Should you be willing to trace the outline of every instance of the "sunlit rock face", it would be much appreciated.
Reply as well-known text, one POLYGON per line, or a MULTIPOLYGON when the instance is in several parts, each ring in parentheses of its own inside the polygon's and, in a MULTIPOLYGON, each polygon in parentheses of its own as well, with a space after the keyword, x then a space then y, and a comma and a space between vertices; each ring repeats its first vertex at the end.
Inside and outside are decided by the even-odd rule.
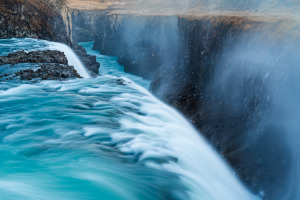
POLYGON ((10 0, 4 0, 0 2, 0 38, 25 37, 37 38, 42 39, 53 40, 70 44, 70 40, 66 36, 66 32, 65 26, 59 12, 60 12, 57 4, 51 4, 58 1, 43 1, 29 0, 31 1, 17 0, 12 1, 10 0))

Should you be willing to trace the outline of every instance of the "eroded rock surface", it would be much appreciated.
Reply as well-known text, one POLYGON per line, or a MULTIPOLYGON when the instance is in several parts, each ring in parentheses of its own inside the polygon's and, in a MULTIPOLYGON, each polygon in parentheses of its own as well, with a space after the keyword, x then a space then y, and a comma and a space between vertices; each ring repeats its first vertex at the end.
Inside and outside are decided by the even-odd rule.
POLYGON ((16 73, 15 72, 15 76, 19 76, 21 80, 28 80, 37 79, 39 78, 43 80, 53 80, 71 78, 81 78, 80 76, 74 68, 73 66, 66 65, 54 63, 50 64, 41 64, 40 68, 35 71, 31 69, 22 70, 16 73))
POLYGON ((61 42, 70 45, 71 41, 67 36, 67 34, 63 19, 60 14, 59 5, 63 2, 62 0, 60 4, 58 0, 49 0, 45 1, 33 0, 0 0, 0 38, 20 38, 27 37, 61 42))
POLYGON ((19 51, 14 53, 10 53, 9 55, 0 57, 0 67, 8 67, 7 65, 13 66, 17 64, 23 63, 21 67, 26 69, 18 70, 13 72, 7 73, 8 70, 4 70, 4 73, 0 74, 0 78, 3 82, 3 80, 11 80, 15 79, 28 80, 38 79, 45 80, 52 80, 72 78, 81 78, 77 71, 73 67, 68 65, 68 61, 64 53, 59 51, 53 50, 47 50, 43 51, 35 51, 31 52, 19 51), (30 67, 28 67, 28 63, 30 67))
POLYGON ((25 63, 51 63, 68 64, 68 61, 64 53, 59 51, 53 50, 46 50, 44 51, 36 51, 30 52, 20 51, 13 53, 11 53, 6 56, 0 56, 0 65, 8 64, 25 63))
POLYGON ((97 76, 99 73, 100 64, 96 61, 96 56, 94 56, 88 55, 86 51, 83 47, 76 44, 75 45, 74 43, 73 48, 75 52, 80 58, 82 62, 89 71, 91 71, 93 76, 97 76))

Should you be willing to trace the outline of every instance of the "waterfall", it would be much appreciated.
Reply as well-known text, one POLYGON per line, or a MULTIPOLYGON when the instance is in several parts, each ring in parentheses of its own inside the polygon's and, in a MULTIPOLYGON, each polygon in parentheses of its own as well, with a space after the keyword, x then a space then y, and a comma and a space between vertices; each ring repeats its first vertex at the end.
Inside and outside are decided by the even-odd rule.
MULTIPOLYGON (((121 76, 117 76, 117 71, 115 67, 114 76, 106 75, 92 79, 76 79, 64 81, 46 81, 34 82, 8 81, 0 85, 0 139, 1 143, 0 148, 0 186, 1 198, 8 199, 57 199, 92 200, 100 198, 104 200, 154 200, 188 200, 256 200, 257 198, 248 191, 235 176, 233 172, 211 147, 180 113, 157 99, 144 88, 136 84, 130 79, 122 77, 126 73, 120 72, 121 76)), ((29 52, 31 47, 45 49, 54 48, 49 45, 38 47, 45 41, 32 40, 22 44, 29 52)), ((117 65, 116 61, 104 56, 99 55, 97 59, 102 59, 111 65, 117 65)), ((61 50, 66 46, 54 45, 61 50)), ((18 40, 8 42, 18 43, 18 40)), ((11 45, 14 50, 17 45, 11 45)))
POLYGON ((78 57, 70 47, 64 44, 56 42, 48 42, 49 44, 49 49, 54 50, 56 50, 64 52, 66 57, 67 57, 69 66, 70 65, 73 65, 74 67, 77 71, 80 76, 84 78, 89 78, 91 77, 83 64, 78 57))
MULTIPOLYGON (((93 43, 81 43, 90 55, 96 56, 97 60, 102 63, 101 74, 109 74, 108 78, 118 79, 117 74, 121 75, 122 80, 135 91, 140 93, 127 92, 111 99, 111 103, 117 106, 126 116, 119 120, 121 126, 120 131, 112 131, 113 144, 121 151, 126 154, 135 155, 139 155, 139 163, 166 171, 171 171, 180 175, 182 181, 188 186, 190 198, 195 200, 202 199, 208 200, 213 199, 222 199, 239 200, 256 199, 258 198, 249 193, 235 176, 232 171, 222 159, 217 154, 205 140, 178 111, 163 103, 151 94, 148 90, 132 81, 132 75, 127 75, 121 71, 119 66, 114 57, 99 55, 99 52, 92 50, 93 43), (135 110, 135 113, 127 111, 129 107, 135 110), (124 144, 124 140, 128 141, 124 144), (116 76, 109 76, 113 74, 116 76), (136 132, 140 134, 133 134, 136 132), (110 69, 109 72, 106 68, 110 69)), ((103 91, 103 87, 97 88, 88 88, 81 90, 81 93, 91 95, 103 91)), ((93 127, 86 130, 86 136, 96 135, 102 132, 102 128, 93 127)))
MULTIPOLYGON (((173 172, 180 175, 181 179, 188 187, 190 191, 188 193, 191 199, 196 200, 202 199, 209 200, 229 199, 232 200, 252 200, 258 198, 248 192, 244 186, 239 182, 225 162, 224 162, 204 139, 179 112, 158 100, 150 93, 147 90, 127 79, 127 81, 132 88, 141 92, 144 96, 139 96, 128 93, 127 92, 112 100, 122 107, 132 105, 141 104, 139 111, 146 115, 141 115, 127 112, 126 114, 133 118, 120 119, 120 121, 123 132, 112 133, 112 137, 115 144, 120 143, 119 149, 127 154, 141 154, 138 161, 152 167, 173 172), (132 128, 140 130, 141 134, 134 137, 132 137, 132 128), (123 144, 124 138, 133 138, 130 142, 123 144), (167 163, 160 164, 161 160, 167 160, 167 163), (176 162, 172 162, 172 158, 176 160, 176 162), (160 160, 160 162, 155 161, 160 160)), ((91 91, 95 92, 98 90, 91 90, 91 91)))

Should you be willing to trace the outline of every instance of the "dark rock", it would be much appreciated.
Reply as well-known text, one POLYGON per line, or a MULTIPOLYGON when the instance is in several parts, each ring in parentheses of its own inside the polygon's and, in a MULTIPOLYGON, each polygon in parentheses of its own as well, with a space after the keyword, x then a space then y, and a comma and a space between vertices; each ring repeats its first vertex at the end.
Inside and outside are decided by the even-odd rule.
POLYGON ((126 85, 126 81, 122 79, 117 79, 117 84, 120 85, 126 85))
POLYGON ((14 74, 18 77, 19 75, 21 80, 30 80, 34 79, 51 80, 63 79, 72 78, 81 78, 80 76, 74 68, 75 67, 67 65, 54 63, 49 64, 42 64, 39 69, 35 71, 31 69, 22 70, 14 74))
POLYGON ((99 73, 100 64, 96 61, 96 56, 92 56, 87 54, 86 50, 81 46, 75 43, 74 42, 73 47, 72 45, 73 49, 87 69, 93 73, 92 75, 95 76, 97 76, 99 73))
POLYGON ((15 79, 28 80, 36 79, 49 80, 61 79, 74 78, 81 78, 73 66, 68 66, 68 61, 64 53, 59 51, 53 50, 47 50, 43 51, 37 51, 29 52, 21 51, 9 54, 10 55, 0 57, 0 65, 7 64, 28 63, 32 64, 33 63, 38 63, 34 65, 34 70, 33 68, 21 70, 17 72, 10 74, 5 74, 1 76, 11 76, 5 80, 15 79))
POLYGON ((20 51, 13 53, 8 54, 10 55, 4 56, 0 56, 0 65, 8 64, 25 63, 55 63, 68 65, 68 61, 64 53, 59 51, 53 50, 46 50, 44 51, 36 51, 30 52, 20 51))

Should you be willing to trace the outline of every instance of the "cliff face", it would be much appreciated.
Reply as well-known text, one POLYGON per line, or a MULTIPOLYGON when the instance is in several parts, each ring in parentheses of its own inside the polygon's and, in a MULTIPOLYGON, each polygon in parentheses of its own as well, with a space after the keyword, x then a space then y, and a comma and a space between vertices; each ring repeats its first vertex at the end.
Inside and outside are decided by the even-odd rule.
POLYGON ((0 3, 0 38, 24 37, 28 37, 40 39, 52 40, 65 43, 70 45, 70 40, 67 36, 65 26, 61 16, 59 12, 59 8, 54 6, 59 6, 59 1, 48 1, 26 0, 2 0, 0 3))
POLYGON ((149 79, 153 79, 156 77, 160 76, 161 70, 165 70, 169 69, 178 63, 177 59, 179 56, 181 48, 179 46, 178 27, 178 18, 171 16, 166 17, 154 16, 117 15, 108 15, 98 19, 96 23, 96 31, 94 48, 99 49, 102 53, 110 55, 117 55, 119 58, 119 63, 125 66, 125 71, 139 75, 149 79), (112 30, 108 32, 107 30, 112 30))
POLYGON ((70 22, 72 25, 70 28, 72 34, 71 38, 75 41, 79 42, 92 41, 94 40, 94 35, 99 29, 96 24, 97 22, 102 20, 107 12, 105 11, 97 10, 99 11, 91 10, 86 11, 78 10, 69 10, 70 22))

